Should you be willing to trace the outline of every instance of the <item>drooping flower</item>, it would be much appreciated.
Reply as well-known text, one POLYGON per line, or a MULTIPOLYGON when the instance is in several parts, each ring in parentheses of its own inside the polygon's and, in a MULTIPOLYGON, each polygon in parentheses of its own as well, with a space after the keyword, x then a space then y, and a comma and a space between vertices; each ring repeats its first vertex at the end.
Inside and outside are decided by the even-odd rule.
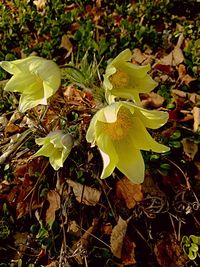
POLYGON ((150 69, 150 65, 139 66, 130 62, 132 56, 130 51, 131 50, 127 49, 123 51, 107 66, 105 74, 103 83, 105 90, 107 102, 110 103, 114 102, 115 97, 118 97, 131 99, 137 103, 140 102, 139 93, 145 93, 149 92, 155 88, 157 84, 147 73, 150 69))
POLYGON ((39 104, 47 105, 47 99, 51 96, 56 92, 60 85, 61 79, 61 75, 59 67, 52 60, 48 60, 37 56, 33 56, 26 58, 13 61, 4 61, 0 62, 0 66, 9 73, 13 75, 6 85, 4 90, 8 91, 17 92, 21 93, 19 104, 19 111, 23 112, 36 106, 39 104))
POLYGON ((61 166, 62 168, 64 162, 68 156, 72 148, 74 143, 71 134, 64 134, 61 130, 57 130, 57 131, 50 132, 47 136, 42 138, 38 138, 35 140, 36 144, 41 145, 43 146, 33 155, 33 157, 42 156, 49 157, 49 159, 50 163, 55 170, 58 170, 61 166))
POLYGON ((86 136, 86 140, 92 144, 92 146, 97 145, 100 151, 103 161, 103 170, 100 178, 105 178, 111 175, 115 168, 116 167, 134 183, 139 183, 143 182, 145 168, 143 158, 140 150, 153 151, 159 153, 167 152, 169 148, 155 141, 148 132, 146 128, 157 129, 167 122, 168 118, 168 113, 160 111, 154 111, 146 110, 131 103, 125 102, 116 102, 103 108, 94 115, 90 123, 86 136))

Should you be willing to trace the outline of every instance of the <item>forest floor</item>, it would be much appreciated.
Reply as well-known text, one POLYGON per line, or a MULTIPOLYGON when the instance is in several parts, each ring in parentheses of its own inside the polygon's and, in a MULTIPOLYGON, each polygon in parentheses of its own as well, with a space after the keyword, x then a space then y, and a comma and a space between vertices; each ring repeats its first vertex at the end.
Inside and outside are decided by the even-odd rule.
POLYGON ((4 85, 10 77, 4 70, 0 68, 0 266, 41 266, 52 267, 56 266, 115 267, 131 266, 136 267, 193 267, 200 266, 200 155, 199 151, 200 139, 200 86, 199 82, 200 62, 199 16, 200 2, 193 0, 120 1, 82 0, 73 1, 51 0, 32 1, 2 0, 0 4, 0 61, 20 59, 30 55, 35 55, 54 60, 61 68, 65 75, 64 65, 68 64, 80 70, 84 78, 82 86, 77 80, 63 79, 59 90, 50 100, 47 108, 39 107, 34 108, 25 113, 19 113, 18 108, 19 94, 3 91, 4 85), (118 170, 105 180, 99 178, 102 168, 102 162, 97 148, 91 148, 84 138, 96 104, 93 97, 85 87, 101 88, 103 75, 109 59, 113 58, 126 48, 130 49, 133 55, 132 62, 139 65, 151 64, 151 76, 159 85, 150 93, 141 95, 141 103, 144 108, 169 112, 169 119, 166 125, 150 133, 156 140, 170 147, 170 152, 161 155, 153 152, 142 152, 145 162, 146 170, 144 183, 138 185, 131 182, 118 170), (61 169, 55 172, 45 157, 30 158, 38 149, 34 138, 58 128, 62 129, 67 127, 76 128, 79 132, 79 145, 75 146, 61 169))

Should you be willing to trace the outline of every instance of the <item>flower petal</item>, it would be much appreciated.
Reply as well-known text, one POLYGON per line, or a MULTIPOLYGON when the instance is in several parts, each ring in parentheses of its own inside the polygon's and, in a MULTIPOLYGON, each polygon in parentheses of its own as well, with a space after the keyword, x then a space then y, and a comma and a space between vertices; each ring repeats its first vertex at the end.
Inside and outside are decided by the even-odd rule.
POLYGON ((41 99, 37 99, 35 100, 31 97, 27 95, 23 95, 23 93, 20 98, 19 105, 18 110, 19 108, 19 111, 23 113, 24 112, 40 104, 45 105, 47 105, 47 100, 45 98, 41 99))
POLYGON ((132 53, 131 53, 130 49, 126 49, 124 50, 114 59, 113 59, 111 63, 113 66, 118 64, 119 62, 119 64, 124 61, 124 62, 129 61, 130 61, 132 57, 132 53))
POLYGON ((138 107, 137 106, 135 111, 137 115, 143 123, 145 127, 152 129, 156 129, 161 127, 162 126, 168 121, 169 115, 167 112, 155 110, 149 110, 138 107))
POLYGON ((158 153, 162 153, 166 152, 170 150, 167 146, 160 144, 154 140, 148 132, 143 124, 138 117, 134 116, 132 126, 131 125, 129 136, 134 144, 134 146, 136 149, 149 151, 151 150, 158 153))
MULTIPOLYGON (((52 144, 49 143, 45 145, 40 148, 33 156, 34 157, 43 156, 47 157, 51 157, 54 150, 54 148, 52 144)), ((40 138, 36 139, 37 140, 40 138)))
POLYGON ((24 93, 24 90, 28 88, 28 92, 29 91, 33 93, 33 92, 35 85, 37 88, 37 83, 36 83, 34 75, 31 75, 31 74, 27 72, 23 73, 19 72, 19 73, 15 75, 7 82, 5 87, 4 89, 5 91, 18 92, 24 93))
POLYGON ((130 139, 127 139, 120 142, 116 143, 115 147, 119 160, 116 167, 133 182, 136 183, 142 183, 144 179, 144 175, 145 167, 143 158, 140 151, 141 150, 135 149, 133 142, 132 143, 130 139))
POLYGON ((101 175, 101 179, 107 178, 107 177, 111 175, 115 168, 118 161, 118 157, 116 153, 115 149, 111 140, 108 136, 102 133, 98 138, 97 140, 97 144, 101 154, 103 161, 103 170, 101 175))

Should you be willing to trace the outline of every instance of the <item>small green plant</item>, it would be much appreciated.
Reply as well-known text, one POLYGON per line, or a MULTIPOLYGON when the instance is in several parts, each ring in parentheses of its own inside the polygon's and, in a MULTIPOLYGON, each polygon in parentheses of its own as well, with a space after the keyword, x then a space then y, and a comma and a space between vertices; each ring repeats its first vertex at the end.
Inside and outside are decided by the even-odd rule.
POLYGON ((198 257, 200 257, 199 249, 200 243, 200 236, 190 235, 189 237, 187 236, 183 236, 182 238, 181 245, 185 254, 187 255, 189 259, 193 261, 198 257))

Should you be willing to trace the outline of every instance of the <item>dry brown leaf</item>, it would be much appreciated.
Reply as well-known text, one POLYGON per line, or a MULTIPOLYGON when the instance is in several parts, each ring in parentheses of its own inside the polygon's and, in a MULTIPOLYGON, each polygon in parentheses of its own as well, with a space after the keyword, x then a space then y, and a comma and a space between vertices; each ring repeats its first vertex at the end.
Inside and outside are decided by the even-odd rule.
POLYGON ((60 196, 56 191, 52 190, 50 190, 47 195, 47 199, 49 202, 49 206, 46 212, 46 223, 51 224, 55 221, 55 213, 60 207, 60 196))
POLYGON ((136 48, 133 50, 132 61, 134 63, 140 63, 138 64, 144 65, 151 64, 153 60, 153 56, 148 54, 142 53, 140 49, 136 48))
POLYGON ((71 221, 68 223, 68 232, 74 234, 72 235, 79 236, 80 238, 81 230, 79 226, 75 220, 71 221))
POLYGON ((171 90, 172 94, 174 94, 180 97, 185 98, 187 97, 187 93, 183 91, 177 89, 173 89, 171 90))
POLYGON ((57 267, 58 265, 57 266, 57 261, 54 261, 49 264, 44 266, 47 267, 57 267))
POLYGON ((101 194, 102 193, 98 190, 94 188, 88 187, 90 186, 85 186, 79 183, 75 182, 71 180, 67 180, 68 185, 72 188, 77 201, 80 203, 85 204, 91 206, 95 206, 99 201, 101 194))
POLYGON ((125 235, 125 237, 123 241, 122 255, 121 259, 122 257, 122 265, 120 266, 127 266, 131 265, 131 266, 136 263, 135 256, 135 248, 136 246, 134 242, 130 240, 130 238, 129 237, 125 235))
POLYGON ((143 98, 141 105, 142 103, 142 107, 149 107, 158 108, 162 106, 165 100, 165 98, 156 93, 152 92, 149 93, 144 95, 144 100, 143 98))
POLYGON ((161 240, 157 242, 154 248, 154 250, 157 260, 158 264, 162 267, 167 267, 171 266, 176 267, 184 267, 186 262, 186 257, 183 255, 183 251, 180 245, 174 237, 174 236, 170 234, 166 234, 166 236, 161 240))
POLYGON ((130 181, 126 176, 116 183, 116 194, 117 198, 121 199, 126 202, 125 203, 127 207, 128 208, 130 209, 134 207, 139 200, 140 202, 143 198, 143 193, 141 192, 141 188, 142 188, 140 184, 135 184, 130 181))
POLYGON ((132 59, 138 63, 141 64, 146 58, 146 56, 142 53, 140 49, 136 48, 133 50, 133 52, 132 59))
POLYGON ((124 238, 127 230, 127 222, 120 217, 119 218, 117 225, 113 228, 110 241, 111 249, 112 252, 114 256, 120 259, 121 259, 122 254, 122 250, 124 238))
POLYGON ((193 130, 196 132, 197 131, 200 124, 200 108, 198 107, 194 107, 193 110, 193 115, 194 119, 193 130))
POLYGON ((186 84, 188 86, 190 82, 196 80, 196 79, 192 77, 188 74, 186 73, 186 69, 185 65, 181 64, 178 66, 178 68, 179 78, 181 82, 182 83, 186 84))
POLYGON ((161 59, 161 63, 167 65, 176 66, 183 62, 184 60, 184 56, 180 47, 181 47, 181 45, 184 39, 183 35, 182 33, 179 37, 177 44, 173 50, 167 55, 165 56, 161 59))
POLYGON ((183 144, 183 149, 184 153, 188 156, 189 159, 193 160, 195 156, 198 151, 198 145, 189 139, 187 138, 182 138, 184 139, 180 142, 183 144))
POLYGON ((105 224, 102 224, 101 227, 101 232, 106 235, 111 235, 112 231, 112 225, 109 223, 105 224))

